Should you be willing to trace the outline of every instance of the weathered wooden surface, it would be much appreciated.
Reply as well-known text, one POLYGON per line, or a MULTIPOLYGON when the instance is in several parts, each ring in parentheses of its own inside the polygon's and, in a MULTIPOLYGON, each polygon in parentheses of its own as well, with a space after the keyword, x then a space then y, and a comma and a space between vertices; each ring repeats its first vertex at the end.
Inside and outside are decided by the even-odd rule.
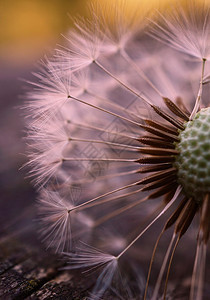
POLYGON ((63 261, 54 255, 42 250, 40 247, 34 247, 27 245, 16 239, 8 239, 1 244, 0 263, 0 299, 10 300, 11 299, 69 299, 86 299, 87 293, 83 287, 82 289, 82 282, 78 282, 75 277, 72 281, 72 276, 69 271, 60 270, 64 265, 63 261))

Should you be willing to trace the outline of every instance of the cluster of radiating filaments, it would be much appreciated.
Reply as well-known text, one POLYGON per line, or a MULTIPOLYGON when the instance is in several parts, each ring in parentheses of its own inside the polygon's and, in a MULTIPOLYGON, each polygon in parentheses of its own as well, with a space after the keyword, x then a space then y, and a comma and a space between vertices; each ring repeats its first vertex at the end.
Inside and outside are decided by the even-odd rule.
MULTIPOLYGON (((45 60, 39 72, 35 74, 38 79, 28 97, 26 107, 29 115, 28 138, 30 149, 30 173, 40 193, 38 203, 41 226, 41 234, 48 246, 67 256, 69 269, 82 268, 92 274, 96 273, 97 280, 90 297, 94 299, 108 299, 107 289, 111 289, 112 297, 118 299, 157 299, 160 295, 167 296, 167 285, 175 251, 183 235, 188 232, 187 242, 192 246, 198 235, 190 293, 190 299, 201 299, 203 290, 207 247, 209 237, 210 201, 210 115, 208 89, 209 78, 208 69, 210 50, 210 30, 209 15, 206 6, 200 7, 195 5, 194 10, 173 9, 167 18, 158 14, 161 23, 146 24, 141 15, 141 22, 135 19, 131 22, 124 18, 123 11, 116 9, 115 21, 110 24, 102 13, 94 12, 92 20, 77 20, 74 29, 66 36, 66 45, 57 50, 53 58, 45 60), (165 253, 159 254, 162 260, 156 282, 149 283, 156 252, 166 231, 169 231, 165 253), (142 274, 149 257, 151 258, 147 280, 142 274), (118 274, 128 268, 128 274, 126 278, 118 274), (193 161, 191 150, 197 148, 193 161), (199 219, 197 228, 193 223, 196 218, 199 219), (127 266, 120 271, 121 263, 127 266), (150 37, 144 33, 150 31, 150 37), (164 41, 162 45, 157 39, 164 41), (164 224, 160 222, 163 216, 164 224)), ((182 258, 187 261, 189 256, 186 249, 182 258)))

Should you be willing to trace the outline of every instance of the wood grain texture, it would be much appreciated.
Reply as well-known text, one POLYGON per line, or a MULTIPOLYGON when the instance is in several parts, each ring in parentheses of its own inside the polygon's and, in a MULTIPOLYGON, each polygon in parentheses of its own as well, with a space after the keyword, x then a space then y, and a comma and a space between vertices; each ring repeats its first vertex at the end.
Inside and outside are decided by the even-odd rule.
POLYGON ((13 239, 2 242, 0 241, 1 248, 0 261, 0 299, 10 300, 15 299, 76 299, 86 299, 87 293, 86 289, 79 280, 73 280, 73 275, 66 271, 61 270, 65 263, 57 256, 47 252, 37 245, 37 247, 34 247, 27 245, 16 239, 13 239))

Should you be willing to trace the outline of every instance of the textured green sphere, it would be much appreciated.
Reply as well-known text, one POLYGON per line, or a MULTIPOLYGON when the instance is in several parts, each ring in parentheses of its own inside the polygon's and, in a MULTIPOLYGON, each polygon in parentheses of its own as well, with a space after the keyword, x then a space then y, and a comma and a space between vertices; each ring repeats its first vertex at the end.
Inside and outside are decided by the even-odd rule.
POLYGON ((179 152, 176 158, 175 165, 177 169, 178 181, 182 186, 186 195, 189 197, 193 197, 196 201, 200 202, 205 194, 210 192, 210 107, 202 109, 197 113, 192 121, 186 122, 184 130, 180 131, 179 138, 180 136, 180 142, 176 143, 176 148, 179 152))

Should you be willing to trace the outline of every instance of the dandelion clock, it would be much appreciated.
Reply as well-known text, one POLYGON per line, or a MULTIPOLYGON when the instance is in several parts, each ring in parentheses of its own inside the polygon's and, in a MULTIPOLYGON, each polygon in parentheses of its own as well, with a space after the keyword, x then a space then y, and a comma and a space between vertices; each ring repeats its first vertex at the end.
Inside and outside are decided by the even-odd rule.
POLYGON ((39 193, 38 208, 41 235, 47 247, 51 248, 66 260, 66 268, 71 272, 79 268, 81 278, 87 278, 89 294, 87 299, 197 299, 209 299, 210 295, 208 252, 210 224, 210 111, 209 107, 210 15, 208 3, 189 1, 184 6, 176 0, 167 12, 151 12, 142 17, 141 4, 133 13, 133 18, 126 17, 126 2, 116 7, 91 7, 92 16, 91 20, 77 19, 73 30, 66 34, 64 44, 56 50, 54 56, 44 61, 28 94, 25 106, 28 118, 29 172, 39 193), (111 20, 107 19, 110 10, 116 16, 111 20))

